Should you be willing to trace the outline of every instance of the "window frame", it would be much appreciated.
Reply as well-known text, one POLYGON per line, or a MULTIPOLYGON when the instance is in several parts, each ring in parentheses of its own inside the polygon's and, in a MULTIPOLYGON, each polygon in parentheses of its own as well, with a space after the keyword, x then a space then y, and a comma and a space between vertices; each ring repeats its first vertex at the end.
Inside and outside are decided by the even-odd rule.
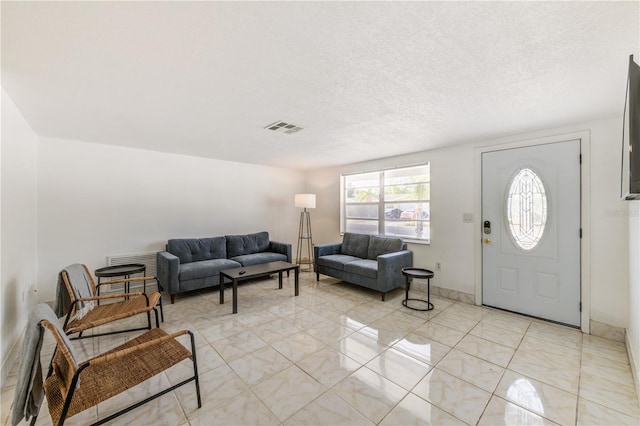
MULTIPOLYGON (((350 219, 359 219, 363 221, 377 222, 377 233, 362 231, 371 235, 387 236, 401 238, 406 242, 429 245, 431 241, 431 165, 429 161, 416 164, 406 165, 373 170, 344 173, 340 175, 340 233, 342 236, 346 232, 357 232, 347 230, 347 221, 350 219), (420 199, 409 199, 398 202, 398 200, 385 200, 386 193, 385 188, 391 186, 390 184, 385 185, 385 176, 390 172, 395 172, 422 167, 427 167, 427 180, 423 182, 417 182, 416 184, 426 183, 428 188, 426 198, 420 199), (409 203, 411 202, 427 204, 427 218, 419 221, 423 224, 422 233, 426 227, 426 235, 421 237, 417 236, 417 221, 413 219, 416 223, 415 234, 411 235, 401 234, 397 232, 386 233, 386 228, 389 218, 385 218, 385 206, 388 204, 396 204, 409 203), (364 176, 371 174, 378 174, 378 186, 370 186, 370 188, 377 188, 378 192, 378 196, 376 201, 368 201, 356 203, 350 203, 346 200, 347 196, 347 182, 350 177, 359 176, 364 176), (377 214, 377 218, 362 217, 358 218, 351 218, 347 216, 347 208, 350 206, 376 206, 377 214)), ((423 176, 423 172, 414 176, 423 176)), ((407 223, 411 223, 411 219, 405 220, 407 223)), ((400 187, 403 184, 395 184, 400 187)), ((402 219, 396 222, 402 223, 402 219)))

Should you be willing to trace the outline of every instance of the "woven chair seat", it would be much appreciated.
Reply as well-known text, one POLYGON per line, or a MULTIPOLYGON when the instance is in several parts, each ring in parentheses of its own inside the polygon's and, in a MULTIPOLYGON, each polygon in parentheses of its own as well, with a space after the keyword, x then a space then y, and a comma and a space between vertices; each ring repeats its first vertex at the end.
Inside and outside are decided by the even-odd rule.
MULTIPOLYGON (((87 337, 93 337, 131 331, 148 330, 152 328, 151 314, 154 313, 156 327, 159 327, 159 321, 158 308, 162 317, 162 301, 160 292, 146 294, 139 292, 104 295, 97 296, 97 289, 94 279, 86 265, 76 263, 68 266, 59 273, 58 284, 56 291, 56 312, 58 316, 66 315, 63 327, 67 335, 77 334, 76 339, 87 337), (83 331, 102 325, 146 313, 147 321, 146 327, 137 327, 99 333, 94 332, 87 336, 82 336, 83 331), (87 307, 84 303, 91 303, 95 305, 85 313, 87 307), (85 314, 77 320, 76 316, 80 311, 85 314)), ((136 281, 158 280, 154 277, 137 277, 124 280, 115 280, 108 283, 136 281)))
POLYGON ((158 291, 147 295, 149 303, 147 306, 147 300, 143 295, 135 296, 129 299, 115 303, 103 303, 99 305, 95 305, 87 314, 80 319, 74 319, 67 324, 66 329, 68 334, 81 332, 85 330, 135 315, 147 312, 151 312, 160 301, 161 295, 158 291))
MULTIPOLYGON (((80 365, 79 385, 75 390, 66 418, 70 417, 131 388, 160 373, 170 367, 186 359, 192 359, 190 351, 174 338, 144 346, 146 342, 170 335, 163 330, 155 328, 128 342, 80 365), (129 355, 109 359, 107 355, 129 348, 134 349, 129 355), (107 358, 102 362, 91 363, 97 359, 107 358), (90 363, 88 367, 81 369, 86 363, 90 363)), ((54 425, 58 424, 62 413, 65 398, 61 392, 65 387, 56 374, 47 377, 44 385, 50 414, 54 425)))

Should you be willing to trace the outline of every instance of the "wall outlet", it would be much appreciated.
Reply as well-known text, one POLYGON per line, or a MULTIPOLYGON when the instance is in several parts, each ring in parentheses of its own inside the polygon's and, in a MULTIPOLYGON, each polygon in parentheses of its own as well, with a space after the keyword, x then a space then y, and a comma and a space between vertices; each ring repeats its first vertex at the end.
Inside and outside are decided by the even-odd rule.
POLYGON ((463 223, 473 223, 473 214, 471 213, 463 213, 463 223))
POLYGON ((435 268, 437 271, 441 271, 442 263, 440 262, 436 262, 435 264, 435 268))

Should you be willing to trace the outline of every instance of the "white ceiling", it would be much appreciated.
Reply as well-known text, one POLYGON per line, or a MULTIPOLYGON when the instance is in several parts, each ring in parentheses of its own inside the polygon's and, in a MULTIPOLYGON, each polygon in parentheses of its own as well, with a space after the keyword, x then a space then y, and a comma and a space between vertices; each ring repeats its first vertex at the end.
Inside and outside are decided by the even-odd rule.
POLYGON ((39 135, 298 169, 311 169, 408 153, 474 140, 497 137, 622 114, 629 53, 640 55, 640 2, 12 2, 2 1, 2 86, 39 135), (277 133, 263 128, 279 119, 305 128, 294 134, 277 133))

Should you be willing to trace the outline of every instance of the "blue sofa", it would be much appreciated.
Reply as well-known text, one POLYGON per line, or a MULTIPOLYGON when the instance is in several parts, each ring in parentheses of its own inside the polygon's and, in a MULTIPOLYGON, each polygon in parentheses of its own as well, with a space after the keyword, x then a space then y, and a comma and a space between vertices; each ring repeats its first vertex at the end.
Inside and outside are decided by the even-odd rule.
POLYGON ((208 238, 188 239, 169 239, 165 250, 157 253, 157 272, 159 282, 163 289, 169 292, 172 305, 175 301, 175 294, 219 285, 219 274, 221 270, 279 261, 291 262, 292 256, 291 244, 271 241, 268 232, 260 232, 254 234, 221 236, 208 238))
POLYGON ((314 246, 314 270, 316 274, 316 279, 319 280, 321 274, 326 275, 381 292, 381 300, 384 301, 386 292, 405 285, 405 279, 402 273, 402 268, 413 266, 413 253, 406 248, 406 243, 401 239, 362 234, 345 233, 341 243, 318 245, 314 246))

